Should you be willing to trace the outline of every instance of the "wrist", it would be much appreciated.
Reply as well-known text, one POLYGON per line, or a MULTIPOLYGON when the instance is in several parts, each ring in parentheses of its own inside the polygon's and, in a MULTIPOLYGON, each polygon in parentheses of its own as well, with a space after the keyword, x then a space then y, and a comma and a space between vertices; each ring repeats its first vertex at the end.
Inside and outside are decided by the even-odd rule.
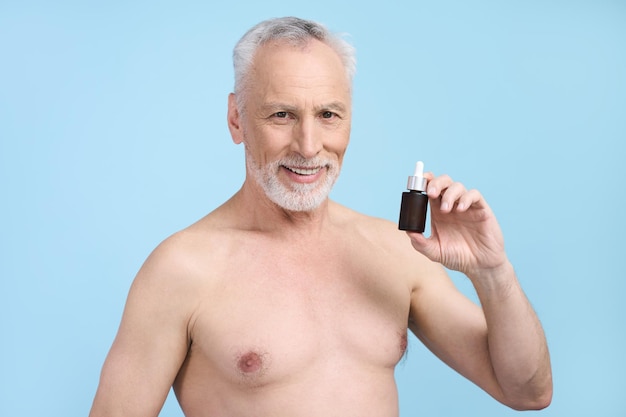
POLYGON ((513 266, 507 258, 503 262, 497 265, 486 268, 477 269, 466 274, 478 291, 480 289, 491 290, 491 291, 500 289, 511 288, 511 284, 517 281, 513 266))

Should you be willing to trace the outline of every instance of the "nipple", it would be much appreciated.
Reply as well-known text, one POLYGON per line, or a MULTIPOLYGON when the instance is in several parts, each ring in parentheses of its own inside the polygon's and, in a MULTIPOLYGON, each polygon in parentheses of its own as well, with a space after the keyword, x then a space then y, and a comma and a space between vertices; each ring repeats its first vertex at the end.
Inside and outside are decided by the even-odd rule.
POLYGON ((242 372, 246 374, 253 373, 259 371, 262 367, 263 361, 261 356, 255 352, 249 352, 244 354, 239 358, 238 363, 238 367, 242 372))
POLYGON ((407 333, 405 332, 404 332, 400 334, 400 341, 399 348, 401 355, 401 357, 405 355, 407 353, 408 343, 407 333))

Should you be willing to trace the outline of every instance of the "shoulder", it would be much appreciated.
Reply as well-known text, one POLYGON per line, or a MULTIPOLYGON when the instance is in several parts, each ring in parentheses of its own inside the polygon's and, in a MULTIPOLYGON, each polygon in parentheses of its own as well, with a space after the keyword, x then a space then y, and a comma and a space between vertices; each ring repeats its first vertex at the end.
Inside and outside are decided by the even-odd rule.
POLYGON ((334 202, 332 208, 336 224, 343 229, 344 233, 353 234, 360 238, 373 242, 380 246, 388 249, 392 249, 398 254, 402 253, 412 255, 415 253, 405 232, 399 230, 397 224, 386 219, 370 216, 359 212, 334 202))
POLYGON ((220 231, 207 226, 205 219, 171 235, 157 245, 144 262, 133 282, 132 289, 145 291, 166 296, 176 293, 182 293, 193 294, 197 286, 207 282, 213 261, 216 257, 216 253, 223 249, 220 243, 220 231))
POLYGON ((380 254, 397 265, 397 271, 406 270, 408 275, 420 277, 434 273, 440 274, 442 270, 441 265, 434 263, 413 248, 409 238, 405 232, 398 229, 397 223, 384 219, 363 214, 341 205, 334 203, 333 208, 337 220, 344 233, 374 248, 380 254))
POLYGON ((342 226, 343 233, 348 235, 347 239, 352 239, 354 245, 361 248, 371 260, 384 264, 389 277, 393 277, 405 281, 412 290, 417 290, 436 282, 446 282, 450 279, 441 264, 432 261, 422 254, 414 249, 406 232, 399 230, 397 223, 385 219, 369 216, 335 203, 333 209, 342 226))

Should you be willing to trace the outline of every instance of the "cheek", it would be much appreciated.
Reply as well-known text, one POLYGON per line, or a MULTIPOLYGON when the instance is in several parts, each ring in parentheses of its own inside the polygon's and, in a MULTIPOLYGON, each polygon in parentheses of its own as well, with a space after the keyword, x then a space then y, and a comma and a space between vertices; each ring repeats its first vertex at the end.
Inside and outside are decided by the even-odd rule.
POLYGON ((349 128, 347 131, 339 132, 332 140, 328 142, 327 149, 332 153, 337 154, 339 161, 343 161, 342 160, 349 144, 350 134, 349 128))
POLYGON ((289 149, 289 143, 288 136, 284 131, 266 126, 253 126, 245 135, 244 141, 247 152, 252 155, 259 165, 264 165, 277 159, 289 149))

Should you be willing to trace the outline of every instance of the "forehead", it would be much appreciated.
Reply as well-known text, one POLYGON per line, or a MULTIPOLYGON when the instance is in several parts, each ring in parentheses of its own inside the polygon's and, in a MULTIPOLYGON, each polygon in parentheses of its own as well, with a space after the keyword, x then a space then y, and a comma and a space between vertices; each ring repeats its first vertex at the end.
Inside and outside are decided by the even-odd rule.
POLYGON ((257 95, 300 95, 335 96, 334 100, 340 99, 347 100, 350 94, 350 85, 345 68, 339 56, 331 47, 317 40, 312 40, 303 45, 294 46, 285 41, 270 42, 260 47, 255 56, 250 75, 250 89, 257 95))

